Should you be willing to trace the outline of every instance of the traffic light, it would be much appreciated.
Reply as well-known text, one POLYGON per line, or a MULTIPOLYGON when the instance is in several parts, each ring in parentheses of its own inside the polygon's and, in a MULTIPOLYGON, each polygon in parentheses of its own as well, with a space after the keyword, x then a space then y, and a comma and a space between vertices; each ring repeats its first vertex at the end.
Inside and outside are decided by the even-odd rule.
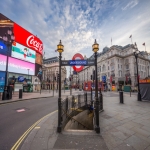
POLYGON ((59 81, 59 74, 57 74, 57 81, 59 81))

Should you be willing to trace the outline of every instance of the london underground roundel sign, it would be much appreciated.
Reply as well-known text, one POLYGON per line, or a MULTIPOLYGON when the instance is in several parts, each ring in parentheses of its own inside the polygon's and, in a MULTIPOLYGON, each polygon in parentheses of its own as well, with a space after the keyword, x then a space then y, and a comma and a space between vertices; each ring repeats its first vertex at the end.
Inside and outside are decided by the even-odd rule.
MULTIPOLYGON (((81 55, 83 54, 77 53, 73 56, 72 60, 84 60, 84 57, 81 55)), ((74 71, 78 72, 83 71, 81 70, 85 67, 83 66, 73 66, 74 71)))

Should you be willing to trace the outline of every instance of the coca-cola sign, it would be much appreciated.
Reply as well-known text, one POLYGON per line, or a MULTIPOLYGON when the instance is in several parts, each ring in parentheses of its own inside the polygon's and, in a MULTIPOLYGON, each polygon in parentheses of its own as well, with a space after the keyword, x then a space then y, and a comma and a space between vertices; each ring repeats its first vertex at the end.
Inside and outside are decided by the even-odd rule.
POLYGON ((34 38, 36 37, 32 35, 28 37, 26 42, 28 47, 30 47, 32 50, 32 48, 38 50, 36 51, 42 52, 43 46, 43 44, 41 44, 34 38))
POLYGON ((35 36, 20 26, 18 24, 14 23, 14 29, 15 41, 25 46, 26 46, 31 49, 41 54, 42 54, 43 50, 43 44, 41 40, 36 36, 35 36))

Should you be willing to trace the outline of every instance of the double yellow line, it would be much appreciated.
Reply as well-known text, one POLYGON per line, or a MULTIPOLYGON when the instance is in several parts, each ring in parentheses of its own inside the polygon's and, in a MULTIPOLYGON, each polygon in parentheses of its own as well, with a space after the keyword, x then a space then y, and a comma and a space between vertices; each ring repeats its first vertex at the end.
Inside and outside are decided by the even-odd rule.
POLYGON ((42 121, 42 120, 50 115, 51 115, 56 112, 59 110, 57 110, 55 111, 50 113, 40 119, 31 126, 26 132, 22 135, 11 149, 12 150, 17 150, 20 145, 22 142, 33 128, 36 128, 34 127, 42 121))

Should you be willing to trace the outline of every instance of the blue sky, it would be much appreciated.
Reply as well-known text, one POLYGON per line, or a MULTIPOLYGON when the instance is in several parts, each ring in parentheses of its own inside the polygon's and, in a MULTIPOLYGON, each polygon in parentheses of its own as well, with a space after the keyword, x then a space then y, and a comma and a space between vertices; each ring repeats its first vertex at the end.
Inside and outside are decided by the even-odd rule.
POLYGON ((124 46, 131 43, 129 36, 132 34, 133 42, 136 42, 139 50, 145 50, 143 44, 145 41, 147 51, 150 52, 150 0, 6 0, 1 2, 1 7, 0 12, 26 29, 32 33, 36 35, 43 41, 44 45, 44 50, 47 57, 59 56, 55 51, 56 47, 60 39, 61 39, 64 46, 63 58, 67 59, 71 59, 75 53, 79 52, 88 57, 93 54, 92 49, 92 44, 94 43, 94 39, 96 39, 100 46, 100 52, 106 46, 111 47, 111 37, 112 39, 112 44, 124 46))

